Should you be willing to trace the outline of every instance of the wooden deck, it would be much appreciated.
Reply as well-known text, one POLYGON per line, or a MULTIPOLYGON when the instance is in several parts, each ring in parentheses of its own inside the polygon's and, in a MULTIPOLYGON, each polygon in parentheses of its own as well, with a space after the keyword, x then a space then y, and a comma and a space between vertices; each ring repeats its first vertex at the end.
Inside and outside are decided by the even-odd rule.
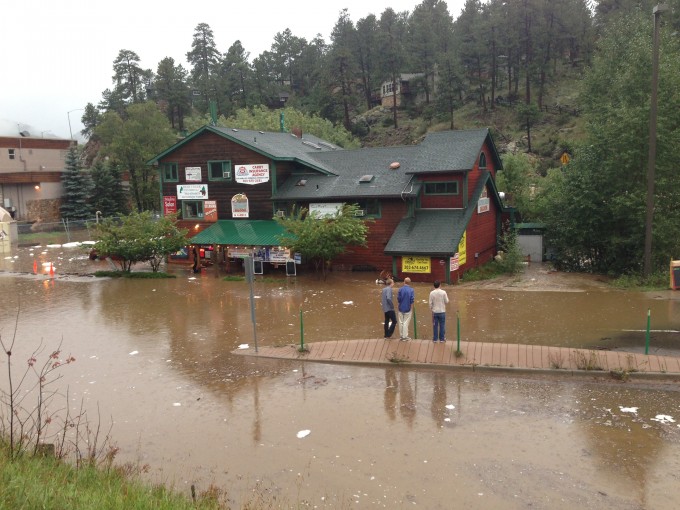
POLYGON ((629 352, 596 350, 516 344, 472 342, 460 342, 460 354, 456 356, 457 342, 435 343, 429 340, 413 340, 402 342, 397 339, 387 340, 380 338, 315 342, 305 345, 307 352, 299 352, 300 345, 268 346, 259 346, 257 353, 252 345, 235 350, 234 354, 269 358, 341 363, 382 365, 390 363, 401 363, 421 366, 466 368, 474 370, 489 369, 499 369, 533 371, 548 371, 556 373, 591 374, 614 372, 627 375, 664 377, 680 379, 680 357, 649 355, 629 352))

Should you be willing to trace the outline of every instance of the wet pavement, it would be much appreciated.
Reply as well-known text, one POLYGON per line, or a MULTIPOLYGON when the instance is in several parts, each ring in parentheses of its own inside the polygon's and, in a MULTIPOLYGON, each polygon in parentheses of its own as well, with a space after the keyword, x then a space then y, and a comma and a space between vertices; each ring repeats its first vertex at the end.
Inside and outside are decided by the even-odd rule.
MULTIPOLYGON (((112 438, 121 449, 116 461, 149 466, 148 480, 169 483, 188 496, 191 483, 201 490, 213 484, 225 489, 232 507, 266 501, 273 507, 348 508, 357 505, 391 508, 513 508, 676 509, 675 493, 680 485, 680 391, 677 384, 665 382, 566 380, 528 374, 496 375, 400 365, 350 366, 255 358, 231 354, 242 344, 279 345, 298 344, 302 330, 310 347, 331 338, 341 341, 382 336, 382 316, 374 274, 334 273, 327 281, 270 273, 254 284, 256 331, 251 321, 249 287, 243 282, 223 281, 213 268, 195 276, 188 268, 172 268, 178 278, 166 280, 118 280, 81 276, 106 267, 106 262, 90 262, 84 249, 42 246, 34 249, 22 248, 0 258, 0 292, 4 299, 0 330, 4 342, 16 336, 13 360, 27 359, 41 342, 48 348, 61 344, 63 356, 74 355, 77 361, 63 369, 58 385, 68 388, 69 408, 75 411, 83 405, 92 418, 100 414, 104 424, 113 421, 112 438), (30 274, 35 263, 40 269, 38 276, 30 274)), ((474 289, 447 286, 461 315, 463 341, 627 350, 643 350, 647 309, 652 315, 651 351, 672 355, 677 345, 680 305, 674 294, 621 292, 598 288, 569 291, 474 289)), ((416 285, 419 337, 430 334, 425 302, 430 286, 416 285)), ((6 359, 0 359, 0 375, 6 372, 6 359)))

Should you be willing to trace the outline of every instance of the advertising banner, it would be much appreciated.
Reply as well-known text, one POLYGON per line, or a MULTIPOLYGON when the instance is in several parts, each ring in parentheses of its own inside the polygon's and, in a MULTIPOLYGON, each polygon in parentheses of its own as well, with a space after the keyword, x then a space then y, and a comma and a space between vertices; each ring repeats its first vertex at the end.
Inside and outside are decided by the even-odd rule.
POLYGON ((232 218, 249 218, 249 206, 248 199, 245 194, 238 194, 233 196, 231 200, 232 214, 232 218))
POLYGON ((251 164, 249 165, 237 165, 235 173, 235 178, 237 183, 252 185, 269 182, 269 164, 251 164))
POLYGON ((402 271, 409 273, 431 273, 431 261, 430 257, 409 257, 402 257, 402 271))
POLYGON ((463 266, 466 262, 466 232, 465 230, 462 237, 458 247, 458 251, 455 256, 458 256, 459 264, 463 266))
POLYGON ((208 186, 201 184, 181 184, 177 186, 177 198, 181 200, 204 200, 208 199, 208 186))
POLYGON ((187 182, 201 182, 201 167, 185 167, 185 177, 187 182))
POLYGON ((177 198, 174 196, 163 196, 163 205, 164 215, 168 215, 173 214, 177 212, 177 198))
POLYGON ((309 215, 313 217, 319 218, 330 217, 336 217, 342 209, 343 203, 309 203, 309 215))
POLYGON ((204 220, 208 222, 216 222, 218 218, 217 211, 217 205, 216 201, 212 200, 206 200, 204 203, 204 220))

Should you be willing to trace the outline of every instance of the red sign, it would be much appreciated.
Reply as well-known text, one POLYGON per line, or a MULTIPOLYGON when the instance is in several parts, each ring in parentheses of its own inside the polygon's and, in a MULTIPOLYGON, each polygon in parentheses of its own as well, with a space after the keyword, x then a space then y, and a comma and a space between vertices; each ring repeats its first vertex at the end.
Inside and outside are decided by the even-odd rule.
POLYGON ((173 214, 177 212, 177 200, 176 196, 164 196, 163 199, 164 215, 168 215, 173 214))
POLYGON ((217 215, 217 205, 216 201, 206 200, 204 203, 204 220, 208 222, 216 222, 218 218, 217 215))

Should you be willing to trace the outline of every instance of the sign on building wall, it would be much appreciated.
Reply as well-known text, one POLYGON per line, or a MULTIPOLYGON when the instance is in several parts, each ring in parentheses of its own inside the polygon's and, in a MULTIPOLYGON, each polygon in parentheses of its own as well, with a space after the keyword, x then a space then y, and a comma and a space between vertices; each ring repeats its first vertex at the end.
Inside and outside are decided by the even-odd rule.
POLYGON ((235 173, 235 178, 237 183, 253 185, 264 183, 269 181, 269 164, 252 164, 250 165, 237 165, 235 173))
POLYGON ((208 199, 208 185, 198 184, 194 185, 190 184, 181 184, 177 186, 177 198, 181 200, 204 200, 208 199))
POLYGON ((247 196, 244 194, 238 194, 233 196, 231 200, 232 214, 232 218, 249 218, 249 205, 247 196))
POLYGON ((204 203, 204 220, 208 222, 216 222, 218 218, 217 211, 217 202, 213 200, 206 200, 204 203))
POLYGON ((201 167, 185 167, 185 180, 188 182, 201 182, 201 167))
POLYGON ((164 215, 168 215, 173 214, 177 212, 177 197, 173 196, 163 196, 163 205, 164 215))
POLYGON ((463 266, 466 262, 466 232, 465 230, 459 243, 457 254, 454 256, 458 258, 458 264, 463 266))
POLYGON ((490 201, 487 194, 487 189, 485 187, 479 200, 477 204, 477 210, 478 214, 490 211, 490 201))
POLYGON ((402 257, 402 271, 410 273, 431 273, 431 261, 430 257, 413 257, 409 256, 407 257, 402 257))
POLYGON ((337 217, 339 212, 342 210, 343 203, 309 203, 309 215, 313 217, 319 218, 330 217, 337 217))
POLYGON ((460 266, 458 253, 457 253, 452 257, 450 259, 450 271, 452 272, 458 270, 460 266))

